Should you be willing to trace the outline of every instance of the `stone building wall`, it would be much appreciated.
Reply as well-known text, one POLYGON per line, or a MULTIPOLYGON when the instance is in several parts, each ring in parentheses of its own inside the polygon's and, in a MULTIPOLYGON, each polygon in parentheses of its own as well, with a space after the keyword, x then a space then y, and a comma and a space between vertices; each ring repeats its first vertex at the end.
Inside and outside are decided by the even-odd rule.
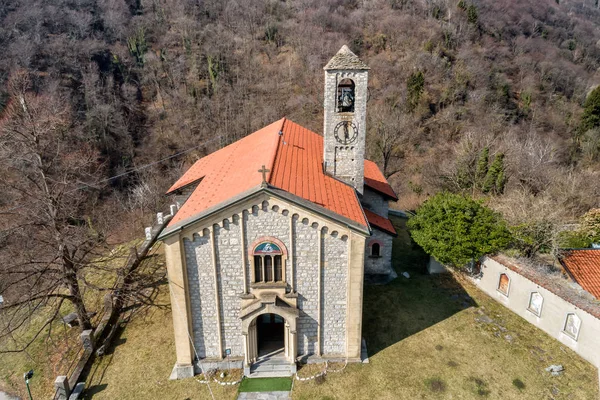
POLYGON ((372 229, 372 236, 366 240, 365 259, 365 274, 389 274, 393 272, 393 269, 391 264, 392 256, 393 237, 392 236, 377 229, 372 229), (377 242, 381 244, 380 251, 381 257, 371 257, 371 245, 373 242, 377 242))
MULTIPOLYGON (((247 252, 256 240, 265 236, 280 239, 293 257, 296 272, 295 277, 300 313, 297 326, 298 356, 317 354, 319 280, 318 235, 321 228, 305 219, 292 216, 264 201, 249 212, 245 211, 241 220, 237 217, 213 227, 215 233, 219 299, 223 350, 231 348, 233 356, 243 356, 244 352, 241 320, 239 316, 244 285, 243 278, 243 251, 247 252), (290 242, 290 220, 293 220, 292 231, 295 236, 293 247, 290 242), (245 245, 241 243, 241 225, 245 227, 245 245)), ((184 239, 184 243, 190 298, 194 344, 200 358, 219 358, 219 331, 217 325, 217 313, 211 238, 209 229, 204 229, 203 236, 193 234, 194 240, 184 239)), ((323 320, 322 333, 322 349, 324 354, 344 354, 346 345, 346 325, 348 253, 347 240, 342 240, 341 235, 324 232, 322 242, 323 261, 321 312, 323 320)), ((253 259, 247 256, 246 273, 249 281, 252 275, 253 259)), ((292 266, 286 265, 286 281, 290 292, 292 266)))
POLYGON ((241 307, 240 296, 243 292, 243 264, 240 225, 239 220, 232 222, 224 222, 223 227, 215 226, 216 248, 219 289, 219 296, 221 303, 221 328, 223 340, 223 350, 230 348, 232 356, 244 356, 244 343, 241 333, 242 325, 239 315, 241 307))
POLYGON ((365 186, 361 202, 363 207, 383 217, 388 218, 388 214, 389 206, 388 199, 376 192, 366 187, 365 186))
POLYGON ((346 348, 346 325, 347 295, 348 245, 347 240, 341 240, 339 233, 334 235, 326 233, 323 236, 323 249, 324 261, 322 278, 323 282, 323 322, 322 326, 323 354, 340 355, 345 354, 346 348))
POLYGON ((318 233, 317 229, 309 224, 307 219, 296 221, 295 229, 296 237, 294 249, 294 258, 297 269, 296 273, 297 277, 296 285, 298 294, 298 307, 301 311, 298 320, 298 351, 299 355, 315 354, 317 352, 318 306, 318 281, 319 277, 318 262, 318 233))
POLYGON ((192 322, 193 343, 199 358, 212 357, 217 357, 219 352, 218 343, 217 311, 212 258, 211 239, 209 230, 205 229, 202 236, 194 233, 192 241, 184 239, 185 256, 187 269, 192 322))

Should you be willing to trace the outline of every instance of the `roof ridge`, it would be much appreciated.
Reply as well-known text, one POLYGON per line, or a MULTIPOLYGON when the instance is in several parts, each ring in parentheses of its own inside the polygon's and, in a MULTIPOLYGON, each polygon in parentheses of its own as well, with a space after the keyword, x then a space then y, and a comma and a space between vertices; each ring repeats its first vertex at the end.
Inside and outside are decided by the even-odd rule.
POLYGON ((272 176, 273 178, 273 173, 278 153, 282 142, 281 137, 282 139, 282 134, 280 136, 280 132, 282 133, 284 125, 287 119, 288 118, 284 117, 280 120, 281 123, 277 132, 277 140, 278 142, 276 146, 274 146, 274 150, 269 159, 268 160, 268 166, 267 166, 269 170, 268 174, 268 178, 266 180, 270 185, 272 176))

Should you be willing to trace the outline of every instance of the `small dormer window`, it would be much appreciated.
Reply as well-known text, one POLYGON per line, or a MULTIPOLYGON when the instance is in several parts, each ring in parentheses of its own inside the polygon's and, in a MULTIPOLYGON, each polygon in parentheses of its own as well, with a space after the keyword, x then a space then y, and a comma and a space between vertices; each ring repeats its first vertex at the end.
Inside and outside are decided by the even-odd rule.
POLYGON ((354 82, 350 79, 346 78, 341 81, 338 85, 337 92, 337 108, 338 112, 354 112, 355 94, 355 86, 354 82))

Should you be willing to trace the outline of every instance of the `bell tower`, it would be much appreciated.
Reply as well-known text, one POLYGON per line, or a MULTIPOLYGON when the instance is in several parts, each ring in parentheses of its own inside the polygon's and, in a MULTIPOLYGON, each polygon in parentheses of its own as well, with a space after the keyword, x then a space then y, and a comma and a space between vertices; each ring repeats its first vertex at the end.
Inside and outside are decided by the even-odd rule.
POLYGON ((345 44, 324 68, 325 74, 324 107, 324 168, 325 172, 353 186, 359 193, 363 194, 364 170, 364 160, 366 133, 366 111, 368 72, 370 68, 357 57, 345 44))

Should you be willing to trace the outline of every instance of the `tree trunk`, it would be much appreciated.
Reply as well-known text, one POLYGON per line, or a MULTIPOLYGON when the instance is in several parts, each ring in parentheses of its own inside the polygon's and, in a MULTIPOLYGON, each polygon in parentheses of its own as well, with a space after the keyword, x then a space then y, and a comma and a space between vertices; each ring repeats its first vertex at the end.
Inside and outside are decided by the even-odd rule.
POLYGON ((84 303, 77 278, 76 270, 73 264, 66 245, 62 245, 62 256, 65 280, 71 297, 70 300, 75 308, 75 312, 77 313, 80 325, 82 331, 92 329, 91 320, 84 303))

